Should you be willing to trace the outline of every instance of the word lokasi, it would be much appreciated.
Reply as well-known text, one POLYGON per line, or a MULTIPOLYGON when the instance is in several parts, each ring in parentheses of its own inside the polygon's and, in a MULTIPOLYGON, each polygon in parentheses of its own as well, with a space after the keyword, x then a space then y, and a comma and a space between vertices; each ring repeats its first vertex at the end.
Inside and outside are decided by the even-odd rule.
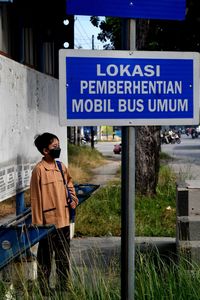
POLYGON ((110 77, 116 76, 120 76, 120 77, 124 76, 133 77, 137 76, 144 77, 142 76, 150 77, 154 76, 159 77, 160 75, 160 65, 147 65, 141 66, 137 64, 135 65, 125 64, 127 65, 122 64, 118 65, 114 64, 110 64, 105 67, 100 64, 97 64, 97 76, 112 76, 110 77))

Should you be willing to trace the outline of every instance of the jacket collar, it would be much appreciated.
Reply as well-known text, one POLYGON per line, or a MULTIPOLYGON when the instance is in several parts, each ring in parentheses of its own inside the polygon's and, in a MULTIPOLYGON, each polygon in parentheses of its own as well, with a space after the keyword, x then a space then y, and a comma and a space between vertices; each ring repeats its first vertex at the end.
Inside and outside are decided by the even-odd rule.
POLYGON ((41 162, 45 169, 48 170, 54 170, 59 171, 59 169, 56 163, 56 161, 54 161, 54 165, 50 165, 46 162, 44 158, 43 157, 41 162))

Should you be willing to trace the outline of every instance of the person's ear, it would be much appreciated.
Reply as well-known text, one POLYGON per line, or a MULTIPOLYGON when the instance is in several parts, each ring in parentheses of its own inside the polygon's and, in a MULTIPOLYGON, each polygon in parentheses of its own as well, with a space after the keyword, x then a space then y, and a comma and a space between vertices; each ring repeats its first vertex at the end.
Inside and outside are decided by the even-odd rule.
POLYGON ((49 153, 49 149, 48 148, 44 148, 43 150, 43 154, 46 155, 49 153))

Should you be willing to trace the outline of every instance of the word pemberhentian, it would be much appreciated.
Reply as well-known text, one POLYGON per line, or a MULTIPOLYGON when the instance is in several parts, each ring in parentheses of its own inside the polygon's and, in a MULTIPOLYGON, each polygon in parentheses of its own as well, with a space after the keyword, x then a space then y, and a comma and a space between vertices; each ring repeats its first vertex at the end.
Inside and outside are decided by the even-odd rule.
POLYGON ((83 112, 90 113, 92 112, 97 113, 106 112, 110 113, 119 112, 121 113, 126 112, 144 112, 142 111, 147 110, 150 112, 187 112, 189 108, 189 99, 146 99, 148 100, 140 99, 126 99, 120 98, 116 100, 108 99, 72 99, 72 113, 78 113, 83 112))
POLYGON ((124 95, 128 94, 131 95, 136 94, 140 95, 149 94, 172 94, 170 95, 178 94, 182 94, 182 81, 164 81, 160 80, 152 81, 144 81, 146 80, 140 81, 118 80, 117 81, 111 80, 105 81, 107 80, 91 80, 87 81, 82 79, 80 82, 80 94, 99 95, 104 94, 112 95, 116 94, 120 95, 124 94, 124 95))

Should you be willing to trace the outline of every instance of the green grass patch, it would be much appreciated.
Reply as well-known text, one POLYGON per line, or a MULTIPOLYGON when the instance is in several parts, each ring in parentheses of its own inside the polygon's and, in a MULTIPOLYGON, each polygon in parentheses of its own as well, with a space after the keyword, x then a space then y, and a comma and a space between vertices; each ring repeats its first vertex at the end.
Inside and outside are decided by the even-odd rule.
POLYGON ((155 255, 149 254, 142 254, 140 253, 137 259, 136 264, 136 286, 135 299, 140 300, 166 300, 164 299, 171 300, 178 299, 182 300, 186 300, 190 299, 197 300, 199 299, 200 288, 200 267, 192 262, 189 266, 187 261, 183 259, 176 263, 172 260, 167 262, 156 253, 155 255))
POLYGON ((69 162, 72 163, 77 164, 75 165, 80 166, 83 168, 88 168, 86 169, 92 168, 101 164, 103 160, 104 161, 103 155, 97 150, 94 148, 93 150, 91 147, 87 146, 77 146, 69 143, 68 146, 68 154, 69 162))
MULTIPOLYGON (((175 237, 176 218, 176 212, 175 208, 176 200, 176 180, 174 175, 168 167, 162 166, 160 170, 159 179, 157 190, 157 195, 153 197, 136 196, 135 214, 136 216, 136 236, 164 236, 175 237)), ((107 235, 119 236, 121 233, 121 188, 120 183, 115 182, 115 185, 110 184, 106 187, 101 188, 84 203, 77 208, 76 229, 76 235, 81 236, 102 236, 107 235)))
MULTIPOLYGON (((178 262, 163 256, 156 249, 150 252, 142 252, 136 251, 135 268, 135 282, 133 286, 136 300, 173 300, 177 299, 182 300, 199 300, 200 288, 200 269, 199 265, 188 261, 184 258, 180 257, 178 262)), ((119 257, 113 257, 106 269, 100 267, 98 261, 101 255, 99 252, 93 254, 90 261, 91 265, 82 262, 81 266, 72 263, 72 270, 69 282, 67 294, 64 294, 55 289, 53 293, 47 288, 46 292, 49 292, 49 297, 44 297, 39 289, 37 279, 30 284, 25 278, 21 278, 22 281, 12 287, 12 291, 8 292, 8 282, 0 281, 0 299, 22 299, 26 300, 33 299, 41 300, 46 299, 64 300, 62 299, 77 300, 116 300, 121 299, 120 290, 120 268, 119 257)))
POLYGON ((76 224, 76 235, 81 236, 119 236, 121 231, 120 221, 121 215, 120 192, 120 185, 109 185, 106 187, 102 188, 94 194, 86 201, 80 205, 77 209, 76 224))
POLYGON ((170 168, 166 166, 162 166, 160 170, 159 179, 156 196, 152 197, 146 196, 136 196, 136 236, 166 236, 173 237, 175 236, 176 222, 176 179, 170 168))
POLYGON ((171 159, 172 161, 172 157, 168 154, 164 152, 160 152, 160 159, 163 160, 170 160, 171 159))

